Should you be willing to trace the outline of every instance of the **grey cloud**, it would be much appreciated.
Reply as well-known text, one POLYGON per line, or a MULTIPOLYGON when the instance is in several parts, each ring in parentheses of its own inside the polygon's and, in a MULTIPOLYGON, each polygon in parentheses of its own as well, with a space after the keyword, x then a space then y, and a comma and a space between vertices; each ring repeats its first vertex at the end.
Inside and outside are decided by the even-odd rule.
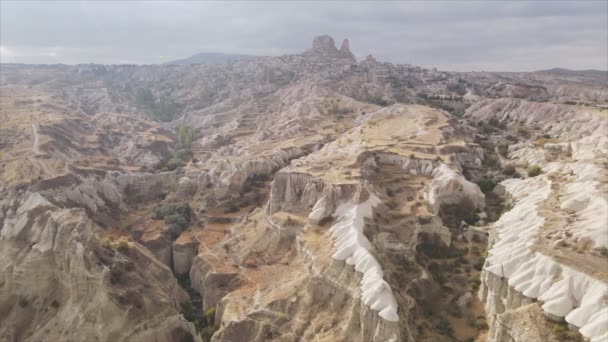
POLYGON ((126 62, 157 63, 201 52, 220 52, 271 55, 299 52, 309 47, 313 36, 325 33, 331 34, 338 41, 346 37, 350 38, 353 51, 361 57, 370 53, 382 60, 455 70, 531 70, 554 67, 607 69, 608 5, 605 1, 585 1, 487 2, 477 1, 439 2, 321 2, 313 1, 291 2, 160 2, 109 2, 93 1, 15 2, 3 0, 0 4, 0 56, 3 62, 52 63, 122 63, 126 62))

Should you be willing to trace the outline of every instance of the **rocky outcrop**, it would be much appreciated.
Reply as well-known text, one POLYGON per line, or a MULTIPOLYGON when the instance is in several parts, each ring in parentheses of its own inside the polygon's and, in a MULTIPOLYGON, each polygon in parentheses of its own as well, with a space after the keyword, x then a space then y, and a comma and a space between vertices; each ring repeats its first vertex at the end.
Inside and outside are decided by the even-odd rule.
POLYGON ((192 266, 193 261, 197 254, 199 244, 195 241, 182 241, 178 240, 173 243, 172 250, 173 255, 172 257, 173 267, 174 273, 178 275, 189 274, 192 266))
MULTIPOLYGON (((525 341, 516 336, 526 336, 512 327, 509 339, 501 339, 505 334, 505 327, 513 325, 509 320, 515 318, 510 312, 526 304, 536 302, 549 320, 564 320, 592 341, 602 341, 608 338, 607 320, 608 307, 605 302, 608 291, 605 275, 605 259, 591 251, 572 251, 570 245, 580 246, 587 243, 590 247, 606 244, 605 233, 601 231, 597 222, 605 220, 606 200, 596 195, 606 174, 592 162, 569 163, 562 160, 546 164, 542 167, 547 174, 532 178, 507 180, 502 183, 515 204, 512 210, 505 214, 493 225, 495 231, 490 242, 491 248, 483 270, 480 297, 486 304, 486 310, 490 316, 491 334, 497 341, 525 341), (568 215, 573 215, 568 219, 562 219, 568 215)), ((519 153, 518 149, 512 154, 522 161, 535 159, 533 152, 519 153)), ((519 147, 531 151, 530 147, 519 147)))
POLYGON ((446 204, 461 204, 465 202, 470 202, 473 210, 482 210, 485 205, 485 197, 477 185, 468 181, 462 175, 448 167, 447 165, 443 164, 433 170, 433 180, 427 193, 426 197, 433 208, 438 211, 441 205, 446 204))
POLYGON ((197 256, 193 259, 191 268, 189 273, 192 288, 201 294, 202 297, 203 309, 207 309, 216 306, 221 299, 237 287, 241 282, 238 272, 232 271, 223 271, 215 270, 211 264, 202 256, 197 256))
POLYGON ((314 222, 318 222, 332 214, 339 203, 352 197, 356 193, 359 186, 355 184, 338 184, 340 185, 329 184, 305 174, 281 172, 276 175, 272 185, 268 208, 268 213, 271 215, 280 210, 289 210, 304 205, 312 210, 308 218, 314 222))
POLYGON ((3 317, 3 323, 0 327, 0 338, 8 340, 35 340, 142 341, 156 335, 152 340, 162 340, 162 336, 172 336, 198 340, 193 326, 179 318, 178 305, 188 297, 172 278, 170 269, 160 263, 144 249, 130 242, 120 246, 111 242, 101 242, 95 234, 100 230, 86 215, 83 209, 60 209, 39 194, 26 192, 0 201, 0 260, 3 266, 0 275, 1 290, 12 295, 0 297, 0 311, 3 317))
POLYGON ((344 39, 339 50, 337 49, 333 38, 328 35, 314 37, 312 48, 304 53, 304 55, 312 60, 333 62, 356 63, 356 59, 350 50, 349 42, 348 39, 344 39))
POLYGON ((341 57, 353 60, 355 60, 355 58, 353 54, 350 50, 350 44, 348 39, 344 39, 338 52, 341 57))
POLYGON ((317 144, 313 144, 302 148, 293 148, 281 149, 270 152, 268 156, 252 159, 237 163, 233 163, 227 160, 220 162, 210 170, 202 172, 198 176, 198 188, 202 191, 213 191, 217 198, 223 198, 231 194, 239 193, 242 187, 248 179, 259 177, 266 177, 271 175, 279 169, 285 166, 293 159, 298 158, 308 153, 317 144))
POLYGON ((608 129, 608 122, 603 119, 598 109, 587 107, 581 107, 529 101, 517 99, 503 98, 499 99, 487 99, 476 102, 467 109, 465 116, 475 121, 495 119, 499 121, 510 122, 519 121, 529 127, 536 125, 542 125, 545 133, 553 137, 559 137, 564 140, 574 140, 589 136, 602 136, 608 129))
POLYGON ((33 191, 40 191, 54 202, 63 206, 84 208, 94 221, 112 224, 117 212, 126 211, 128 203, 134 203, 143 199, 158 198, 172 191, 177 185, 177 175, 172 172, 153 174, 146 174, 138 173, 124 174, 116 172, 103 172, 97 175, 82 174, 82 170, 75 170, 74 174, 70 174, 42 181, 33 187, 33 191))

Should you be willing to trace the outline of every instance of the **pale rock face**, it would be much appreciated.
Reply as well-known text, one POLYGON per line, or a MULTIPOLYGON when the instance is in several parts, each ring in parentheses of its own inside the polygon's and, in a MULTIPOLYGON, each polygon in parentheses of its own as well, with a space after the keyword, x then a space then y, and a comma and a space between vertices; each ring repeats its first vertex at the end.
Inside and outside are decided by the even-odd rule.
POLYGON ((317 223, 333 213, 337 204, 347 199, 350 199, 357 190, 359 186, 352 184, 344 184, 336 185, 323 182, 308 175, 296 173, 287 173, 281 172, 276 175, 274 180, 272 186, 268 209, 269 215, 281 210, 286 210, 303 204, 312 208, 312 212, 309 216, 310 220, 317 223))
POLYGON ((243 162, 235 163, 225 160, 218 163, 211 170, 201 172, 198 176, 198 188, 202 191, 213 191, 218 198, 222 198, 239 191, 247 179, 254 176, 266 176, 271 174, 278 169, 287 165, 291 160, 304 155, 311 146, 305 146, 305 148, 293 148, 281 149, 271 152, 268 156, 247 160, 243 162), (209 189, 207 184, 212 184, 213 188, 209 189))
MULTIPOLYGON (((533 299, 541 301, 544 312, 550 317, 561 318, 579 329, 580 333, 593 341, 605 341, 608 337, 608 308, 604 300, 608 295, 608 285, 583 271, 585 267, 579 264, 566 265, 547 254, 537 240, 542 231, 551 227, 545 216, 552 214, 542 207, 549 201, 555 191, 560 191, 558 206, 551 211, 563 210, 573 217, 568 227, 575 241, 590 241, 594 247, 606 247, 608 238, 605 233, 605 223, 608 219, 608 202, 603 194, 605 186, 600 180, 605 179, 606 171, 591 162, 576 162, 572 163, 556 161, 543 165, 544 174, 533 178, 507 180, 502 183, 515 203, 513 209, 502 216, 494 225, 496 232, 495 239, 486 262, 482 282, 485 287, 480 293, 489 314, 493 315, 508 312, 533 299), (504 286, 508 286, 513 295, 505 295, 504 286), (497 277, 504 278, 507 283, 502 286, 497 277)), ((534 149, 524 147, 513 151, 513 155, 526 163, 536 161, 534 149)), ((556 241, 550 249, 565 249, 569 244, 564 240, 567 236, 560 233, 561 239, 556 241)), ((592 148, 585 153, 594 156, 602 152, 592 148)), ((510 323, 504 317, 497 327, 510 323)), ((596 137, 588 137, 585 141, 602 141, 596 137)))
POLYGON ((361 297, 363 303, 379 313, 380 317, 390 322, 398 322, 397 305, 390 287, 383 278, 383 272, 380 265, 370 252, 372 247, 369 241, 363 234, 364 219, 371 216, 373 207, 381 201, 373 195, 366 201, 360 204, 344 203, 335 210, 338 221, 330 230, 335 243, 335 252, 332 257, 337 260, 343 261, 350 265, 354 265, 355 270, 363 274, 361 282, 361 297))
POLYGON ((189 273, 192 266, 193 260, 196 257, 198 248, 198 243, 194 242, 179 242, 177 241, 173 243, 172 250, 173 255, 172 259, 173 265, 173 269, 176 274, 180 275, 189 273))
POLYGON ((322 52, 326 52, 330 53, 337 52, 336 46, 334 41, 332 37, 328 35, 321 35, 323 36, 318 36, 313 39, 313 45, 312 49, 313 51, 322 52))
POLYGON ((126 199, 149 198, 157 198, 159 194, 167 193, 178 186, 178 182, 176 174, 172 172, 153 174, 122 174, 109 172, 104 178, 100 179, 93 177, 79 177, 78 181, 67 187, 57 189, 53 187, 45 188, 42 192, 54 201, 66 205, 84 208, 92 215, 92 219, 102 222, 110 222, 117 211, 126 211, 126 199))
POLYGON ((135 341, 164 340, 162 336, 169 338, 191 337, 195 341, 199 340, 192 325, 179 318, 178 306, 187 296, 171 276, 171 270, 159 264, 146 250, 134 245, 127 255, 121 255, 101 245, 94 232, 99 229, 86 215, 82 209, 59 209, 39 194, 26 192, 0 201, 0 228, 0 260, 2 267, 0 282, 11 295, 0 298, 0 307, 4 308, 3 323, 0 327, 0 335, 9 340, 40 340, 135 341), (119 266, 133 263, 133 271, 120 273, 115 283, 110 282, 110 273, 119 266), (139 278, 148 284, 146 288, 140 287, 137 291, 123 279, 139 278), (87 316, 87 322, 82 321, 83 314, 87 316), (70 330, 64 327, 79 327, 70 330), (33 211, 39 214, 32 216, 33 211))
MULTIPOLYGON (((370 56, 358 64, 346 38, 338 50, 332 37, 319 36, 304 54, 257 58, 216 66, 3 66, 1 72, 3 98, 36 98, 31 109, 44 108, 44 114, 30 116, 33 132, 21 135, 17 149, 1 156, 0 171, 7 179, 24 169, 41 168, 43 177, 25 171, 25 183, 0 181, 0 310, 0 339, 67 341, 200 341, 193 328, 179 313, 179 304, 188 299, 173 276, 189 274, 193 288, 202 294, 204 309, 217 307, 215 322, 220 328, 212 341, 276 340, 384 342, 415 341, 412 312, 416 304, 407 287, 434 287, 434 279, 425 269, 408 280, 395 263, 404 258, 415 263, 419 234, 432 234, 449 246, 452 234, 436 214, 441 205, 471 202, 474 211, 484 208, 484 195, 462 176, 484 171, 484 150, 468 134, 476 130, 463 124, 495 119, 529 126, 534 138, 546 133, 558 142, 543 145, 531 140, 508 147, 513 166, 541 165, 545 174, 535 178, 505 181, 502 186, 516 206, 495 223, 480 293, 490 316, 490 342, 541 341, 544 316, 565 320, 594 342, 607 339, 606 283, 594 258, 584 265, 568 263, 577 244, 598 256, 608 244, 605 227, 608 216, 605 161, 608 156, 607 121, 598 107, 555 104, 566 101, 607 101, 608 93, 600 76, 551 77, 543 73, 454 73, 379 62, 370 56), (200 209, 202 225, 207 218, 234 220, 219 242, 210 227, 198 226, 175 240, 166 233, 147 230, 145 248, 134 242, 126 253, 105 240, 116 233, 128 233, 129 214, 140 215, 169 193, 168 201, 186 201, 200 209), (192 144, 198 162, 184 166, 184 171, 150 174, 135 171, 141 166, 151 167, 172 155, 176 128, 186 125, 200 129, 200 138, 192 144), (267 205, 245 214, 215 216, 222 206, 241 196, 247 181, 259 176, 274 176, 267 205), (170 100, 184 110, 179 118, 167 123, 153 122, 146 109, 134 102, 131 84, 146 85, 157 98, 171 88, 170 100), (471 104, 461 119, 418 104, 420 92, 443 99, 455 97, 471 104), (520 315, 528 314, 535 308, 534 326, 514 324, 520 315), (396 191, 377 180, 385 175, 394 177, 396 191), (403 201, 396 219, 390 205, 403 201), (16 159, 25 165, 5 167, 16 159), (329 107, 330 101, 340 103, 336 111, 329 107), (53 162, 66 161, 55 169, 53 162)), ((485 230, 469 227, 468 238, 485 230)), ((466 294, 456 304, 466 306, 470 299, 466 294)), ((11 126, 2 133, 21 130, 11 126)))
POLYGON ((429 202, 437 211, 442 204, 456 204, 465 200, 470 200, 474 208, 480 210, 484 208, 485 204, 485 197, 477 185, 468 181, 459 173, 453 170, 445 164, 442 164, 433 170, 433 180, 426 195, 429 202))
POLYGON ((596 109, 584 107, 578 107, 548 103, 540 103, 517 99, 500 98, 495 100, 487 99, 476 102, 467 109, 465 116, 477 121, 493 118, 500 120, 520 121, 529 126, 539 124, 546 128, 542 131, 553 137, 559 137, 565 140, 574 140, 589 136, 601 137, 608 129, 608 121, 603 119, 596 109))

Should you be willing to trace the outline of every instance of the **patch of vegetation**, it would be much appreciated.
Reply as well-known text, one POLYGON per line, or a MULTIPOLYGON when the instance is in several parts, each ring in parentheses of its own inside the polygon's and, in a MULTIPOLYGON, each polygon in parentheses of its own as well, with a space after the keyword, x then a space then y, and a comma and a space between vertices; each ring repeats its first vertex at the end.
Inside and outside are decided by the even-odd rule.
POLYGON ((371 95, 367 97, 366 102, 367 102, 378 105, 379 106, 385 107, 391 104, 390 103, 390 102, 384 99, 380 96, 373 96, 371 95))
POLYGON ((185 302, 181 304, 181 310, 182 314, 186 320, 193 323, 197 332, 201 337, 204 342, 209 342, 214 333, 219 329, 214 323, 216 310, 214 307, 206 310, 204 312, 200 309, 196 309, 194 305, 190 302, 185 302))
POLYGON ((161 171, 165 172, 168 171, 172 171, 180 167, 183 167, 186 162, 192 159, 193 155, 191 150, 191 146, 197 135, 197 130, 190 126, 181 126, 178 131, 178 140, 175 151, 173 155, 165 164, 160 166, 161 171))
POLYGON ((159 121, 168 122, 172 121, 179 117, 182 108, 175 102, 165 96, 161 96, 157 99, 149 88, 138 88, 135 95, 136 104, 148 112, 150 116, 159 121))
POLYGON ((498 217, 499 218, 505 213, 509 211, 513 208, 512 204, 509 203, 504 205, 499 212, 498 217))
POLYGON ((432 258, 437 259, 445 259, 461 257, 467 253, 467 251, 463 249, 456 248, 453 244, 448 247, 440 241, 438 237, 434 236, 425 240, 420 244, 418 245, 421 251, 426 255, 432 258))
POLYGON ((475 208, 471 201, 463 200, 462 202, 453 204, 446 204, 442 205, 439 209, 439 215, 446 226, 452 229, 458 229, 462 221, 464 221, 470 225, 474 225, 479 219, 479 217, 475 212, 475 208))
POLYGON ((494 190, 494 189, 497 184, 496 182, 491 179, 485 178, 476 183, 480 188, 483 193, 486 194, 494 190))
POLYGON ((125 253, 129 251, 131 247, 131 245, 128 239, 129 238, 122 236, 117 242, 117 250, 123 253, 125 253))
POLYGON ((496 169, 500 168, 500 164, 498 156, 493 150, 487 150, 486 157, 485 155, 484 161, 484 165, 489 168, 496 169))
POLYGON ((181 231, 190 225, 191 219, 191 213, 192 211, 188 203, 182 203, 175 205, 161 205, 156 207, 153 213, 153 219, 158 220, 162 219, 171 227, 173 231, 181 231))
POLYGON ((578 335, 570 331, 566 325, 567 324, 559 324, 552 327, 552 334, 560 341, 575 341, 579 340, 578 335))
POLYGON ((520 126, 517 130, 518 135, 519 135, 525 138, 529 138, 530 137, 530 133, 528 129, 526 127, 522 126, 520 126))
POLYGON ((530 166, 527 170, 528 176, 530 177, 534 177, 539 175, 543 173, 543 171, 541 167, 537 166, 530 166))
POLYGON ((342 115, 351 113, 354 111, 350 108, 339 105, 339 99, 335 102, 333 99, 329 101, 329 104, 324 104, 324 106, 329 114, 336 115, 342 115))
POLYGON ((28 307, 29 303, 27 299, 22 297, 18 301, 19 306, 22 308, 28 307))
POLYGON ((467 212, 463 217, 463 221, 470 225, 474 225, 479 222, 480 218, 478 214, 473 212, 467 212))

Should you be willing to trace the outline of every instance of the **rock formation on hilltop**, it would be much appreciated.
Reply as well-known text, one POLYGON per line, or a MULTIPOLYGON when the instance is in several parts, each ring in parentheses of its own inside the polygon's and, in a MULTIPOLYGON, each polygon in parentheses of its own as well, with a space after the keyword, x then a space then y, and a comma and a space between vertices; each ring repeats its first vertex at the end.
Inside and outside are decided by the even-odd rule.
POLYGON ((347 62, 356 63, 356 59, 350 50, 349 45, 348 39, 344 39, 341 46, 339 50, 336 47, 334 40, 331 36, 328 35, 316 36, 313 41, 313 45, 311 49, 305 52, 304 56, 333 60, 339 60, 347 62))
POLYGON ((301 54, 247 59, 220 64, 135 66, 117 65, 3 65, 0 71, 0 309, 0 340, 123 341, 482 341, 605 341, 607 337, 608 256, 606 178, 608 151, 606 108, 608 100, 604 73, 551 71, 527 73, 455 73, 380 62, 370 56, 357 63, 346 38, 338 49, 330 35, 315 37, 311 48, 301 54))

